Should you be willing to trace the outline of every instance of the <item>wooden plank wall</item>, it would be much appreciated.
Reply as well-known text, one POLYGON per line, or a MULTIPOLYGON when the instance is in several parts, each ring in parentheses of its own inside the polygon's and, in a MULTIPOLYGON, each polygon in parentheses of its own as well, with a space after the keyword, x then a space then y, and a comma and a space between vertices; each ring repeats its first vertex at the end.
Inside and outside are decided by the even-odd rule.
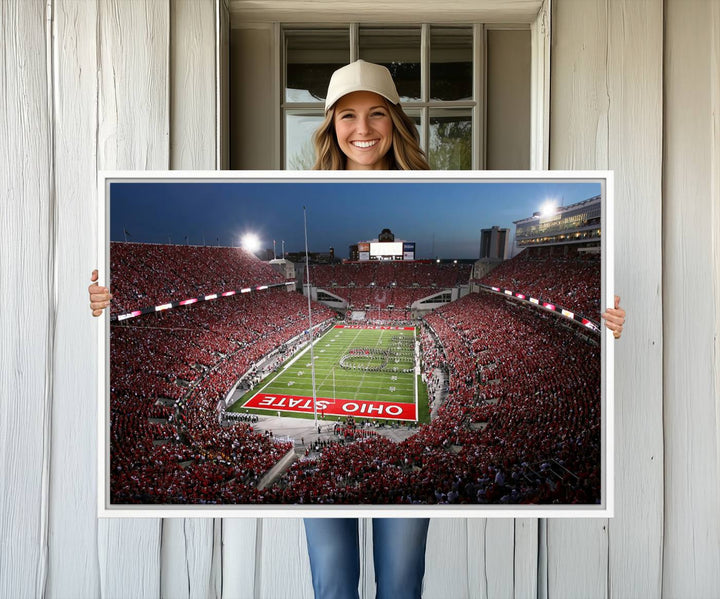
POLYGON ((38 596, 44 587, 47 574, 47 538, 49 455, 49 425, 52 398, 53 346, 55 339, 53 221, 56 205, 52 183, 53 153, 46 26, 43 0, 0 5, 0 16, 3 30, 0 48, 3 70, 0 80, 1 125, 0 144, 0 221, 3 231, 0 242, 0 465, 0 597, 38 596))
POLYGON ((662 109, 663 3, 659 0, 638 2, 634 0, 592 1, 553 0, 550 168, 615 170, 615 284, 630 317, 627 330, 615 348, 615 474, 616 516, 613 520, 581 521, 554 520, 547 523, 548 595, 552 597, 660 596, 663 531, 663 471, 662 370, 662 301, 661 294, 662 244, 662 109))
POLYGON ((717 597, 720 586, 720 483, 720 390, 718 383, 720 364, 717 333, 720 316, 720 296, 717 292, 720 275, 718 212, 720 208, 719 170, 720 150, 718 48, 720 43, 720 8, 716 2, 674 0, 667 3, 665 61, 666 86, 663 225, 664 229, 664 312, 665 361, 664 365, 665 411, 665 539, 663 559, 663 590, 667 596, 717 597))
POLYGON ((53 52, 56 66, 54 76, 55 186, 58 208, 56 219, 57 240, 55 245, 57 272, 56 286, 57 340, 54 354, 52 427, 51 502, 50 516, 48 597, 82 597, 101 596, 97 543, 99 523, 96 517, 97 411, 97 353, 87 350, 96 346, 95 325, 87 319, 89 274, 96 265, 97 208, 96 179, 98 149, 97 132, 99 113, 97 23, 99 6, 65 1, 53 4, 53 52))
MULTIPOLYGON (((165 3, 134 3, 106 0, 98 3, 98 43, 99 50, 97 166, 99 170, 124 169, 167 169, 169 165, 169 93, 168 78, 169 5, 165 3)), ((102 595, 111 597, 130 596, 149 599, 160 594, 162 523, 160 519, 130 520, 102 519, 98 527, 98 547, 102 595)), ((107 272, 101 264, 100 281, 107 281, 107 272)))
MULTIPOLYGON (((217 119, 216 84, 215 22, 216 16, 213 0, 170 0, 169 5, 170 28, 167 49, 169 56, 169 168, 175 170, 212 170, 216 168, 217 153, 216 126, 217 119)), ((221 521, 210 519, 185 519, 169 518, 162 521, 160 579, 161 597, 182 598, 199 597, 220 598, 222 590, 222 555, 214 550, 221 542, 221 521)))
MULTIPOLYGON (((223 102, 218 100, 216 39, 219 24, 228 24, 225 0, 177 0, 155 1, 10 0, 0 3, 2 42, 0 188, 0 360, 0 597, 312 597, 302 521, 277 519, 175 520, 96 520, 96 388, 95 321, 89 318, 85 288, 96 261, 96 169, 216 168, 224 153, 217 125, 223 102)), ((430 529, 424 597, 715 597, 720 595, 719 444, 720 398, 720 4, 701 0, 553 0, 552 18, 550 168, 608 168, 616 171, 616 283, 630 316, 624 337, 616 346, 616 517, 611 520, 432 520, 430 529)), ((363 589, 373 592, 369 530, 364 530, 363 589)))
POLYGON ((608 3, 608 164, 615 173, 615 287, 631 317, 627 333, 616 346, 615 394, 615 459, 616 517, 608 523, 608 592, 615 596, 659 596, 661 592, 661 567, 663 540, 663 444, 662 379, 656 374, 662 372, 663 336, 659 325, 663 318, 662 284, 662 104, 663 5, 662 1, 639 2, 629 1, 608 3))

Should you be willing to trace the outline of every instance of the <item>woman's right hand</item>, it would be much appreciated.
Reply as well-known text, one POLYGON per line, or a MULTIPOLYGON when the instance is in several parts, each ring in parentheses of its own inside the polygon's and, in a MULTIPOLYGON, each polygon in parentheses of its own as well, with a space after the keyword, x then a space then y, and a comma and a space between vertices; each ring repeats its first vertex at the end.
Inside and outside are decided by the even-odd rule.
POLYGON ((104 309, 108 307, 112 298, 108 288, 97 285, 98 275, 98 270, 96 269, 92 273, 91 278, 92 284, 88 288, 90 302, 90 306, 93 316, 97 317, 101 315, 104 309))

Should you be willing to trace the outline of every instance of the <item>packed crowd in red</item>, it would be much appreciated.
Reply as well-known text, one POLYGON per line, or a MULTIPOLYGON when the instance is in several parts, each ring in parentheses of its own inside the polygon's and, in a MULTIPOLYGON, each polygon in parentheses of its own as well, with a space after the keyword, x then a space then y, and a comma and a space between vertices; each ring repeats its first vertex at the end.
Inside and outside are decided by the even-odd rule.
MULTIPOLYGON (((302 295, 281 290, 268 290, 229 297, 140 317, 111 327, 110 460, 111 502, 116 503, 234 503, 238 497, 254 496, 256 481, 293 447, 252 432, 248 424, 220 425, 216 407, 242 375, 252 370, 259 360, 304 332, 307 327, 307 301, 302 295)), ((314 304, 314 315, 318 323, 335 319, 335 313, 320 304, 314 304)))
POLYGON ((569 253, 565 255, 552 255, 526 250, 515 257, 504 262, 481 279, 482 283, 518 292, 554 303, 590 318, 597 320, 601 311, 600 300, 601 296, 600 255, 587 253, 569 253))
POLYGON ((600 461, 599 348, 557 324, 556 319, 485 293, 471 294, 426 316, 427 329, 421 335, 427 348, 425 371, 440 366, 450 374, 448 395, 435 420, 404 442, 396 444, 384 438, 370 438, 354 444, 333 446, 318 460, 305 460, 291 467, 275 495, 266 491, 265 501, 352 503, 596 503, 600 496, 600 461))
POLYGON ((362 262, 310 266, 310 275, 312 284, 321 287, 346 287, 352 284, 358 287, 368 287, 372 282, 378 287, 390 287, 394 282, 397 287, 429 287, 445 288, 467 283, 470 275, 471 264, 440 263, 415 261, 400 262, 368 261, 362 262))
MULTIPOLYGON (((292 446, 252 432, 248 423, 220 425, 216 408, 241 375, 252 372, 255 364, 305 331, 307 300, 300 294, 269 290, 194 305, 140 317, 111 327, 111 498, 114 503, 569 503, 594 504, 600 496, 600 364, 598 343, 567 328, 554 317, 488 293, 471 294, 424 316, 421 333, 424 375, 438 387, 434 372, 445 372, 447 396, 430 423, 401 444, 348 423, 334 428, 340 442, 325 444, 319 457, 308 456, 295 463, 277 484, 258 492, 256 485, 259 480, 292 446)), ((539 261, 525 256, 500 267, 490 275, 505 276, 523 292, 538 284, 555 304, 570 303, 548 294, 566 292, 570 284, 558 274, 552 285, 542 278, 555 270, 575 273, 575 288, 599 298, 594 282, 599 266, 591 257, 539 261), (572 259, 578 265, 565 268, 572 259)), ((436 265, 423 264, 412 272, 384 264, 314 267, 332 278, 325 281, 367 286, 374 281, 384 292, 407 291, 436 265), (393 281, 406 289, 386 287, 393 281)), ((164 257, 148 258, 141 247, 145 268, 154 274, 173 270, 164 257)), ((314 304, 314 322, 332 321, 336 314, 319 304, 314 304)), ((380 308, 368 316, 388 321, 408 311, 380 308)), ((193 275, 171 288, 188 289, 198 284, 193 275)), ((225 282, 231 277, 207 277, 210 286, 225 282)), ((454 271, 454 282, 448 286, 468 280, 454 271)), ((154 275, 144 273, 138 280, 151 280, 154 275)), ((142 263, 127 255, 126 263, 142 263)))
POLYGON ((463 264, 419 262, 372 262, 319 265, 312 266, 310 276, 314 286, 326 289, 348 301, 350 306, 357 309, 364 309, 366 305, 376 308, 383 309, 391 306, 408 310, 413 302, 435 294, 444 289, 467 283, 471 272, 471 264, 463 264))
POLYGON ((225 291, 284 282, 284 278, 270 266, 241 248, 113 242, 110 248, 111 278, 110 285, 113 295, 111 314, 120 313, 225 291))

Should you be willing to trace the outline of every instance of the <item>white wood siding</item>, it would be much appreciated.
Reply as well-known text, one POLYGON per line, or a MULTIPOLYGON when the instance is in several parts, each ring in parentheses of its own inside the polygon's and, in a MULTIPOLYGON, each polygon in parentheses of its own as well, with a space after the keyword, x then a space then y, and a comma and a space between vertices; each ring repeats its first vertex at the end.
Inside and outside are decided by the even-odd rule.
POLYGON ((720 588, 720 442, 718 424, 720 409, 720 389, 717 385, 720 362, 716 336, 720 314, 718 241, 720 237, 717 214, 720 198, 718 163, 720 146, 718 68, 720 36, 720 10, 716 2, 674 0, 667 3, 665 70, 666 85, 663 225, 665 234, 663 252, 665 262, 663 288, 665 309, 663 334, 665 339, 664 385, 665 445, 665 541, 663 557, 663 592, 670 597, 718 597, 720 588))
POLYGON ((627 1, 608 3, 608 167, 615 172, 615 287, 630 315, 628 331, 615 348, 615 518, 608 522, 609 568, 609 593, 615 597, 652 597, 661 595, 661 565, 663 546, 663 455, 662 370, 663 334, 660 326, 663 316, 662 285, 662 183, 663 1, 639 2, 627 1))
MULTIPOLYGON (((552 1, 552 15, 550 143, 550 169, 608 169, 608 107, 610 100, 607 84, 608 31, 607 8, 602 0, 578 3, 552 1)), ((543 548, 547 562, 547 596, 566 598, 580 597, 602 599, 608 596, 608 551, 607 520, 548 520, 546 531, 546 542, 543 548)), ((621 210, 616 206, 616 215, 621 210)))
POLYGON ((214 170, 216 166, 217 80, 215 36, 215 9, 214 0, 170 0, 170 38, 169 42, 170 64, 170 169, 214 170))
POLYGON ((96 346, 95 323, 88 323, 87 287, 91 270, 98 266, 94 258, 97 232, 97 199, 96 195, 98 96, 98 5, 74 1, 61 1, 53 5, 54 107, 56 223, 56 299, 57 323, 53 375, 53 394, 49 528, 49 573, 46 596, 53 598, 101 596, 98 558, 98 521, 96 517, 97 453, 97 405, 96 388, 97 358, 94 352, 85 351, 96 346))
MULTIPOLYGON (((169 77, 170 81, 169 168, 189 170, 213 170, 216 166, 217 80, 215 42, 215 8, 213 0, 170 0, 169 77)), ((161 596, 169 598, 219 598, 221 594, 221 555, 213 550, 220 543, 221 521, 216 522, 212 519, 181 519, 171 518, 163 520, 161 544, 161 596)))
MULTIPOLYGON (((223 108, 215 39, 228 24, 225 0, 100 0, 9 0, 0 3, 2 42, 0 169, 0 331, 0 596, 89 598, 188 597, 312 597, 302 521, 277 519, 179 520, 96 520, 96 321, 89 317, 85 289, 95 264, 96 208, 95 172, 99 168, 216 168, 224 141, 217 131, 223 108)), ((429 535, 425 597, 720 597, 720 449, 720 3, 702 0, 553 0, 552 12, 550 168, 607 168, 615 170, 616 286, 630 315, 623 338, 616 345, 616 517, 610 520, 432 520, 429 535)), ((369 532, 365 532, 362 589, 373 590, 369 532)))
MULTIPOLYGON (((169 4, 165 2, 124 2, 120 0, 103 0, 98 3, 99 63, 97 164, 99 170, 124 169, 169 169, 169 73, 168 64, 169 24, 169 4)), ((162 521, 158 519, 133 520, 101 519, 99 523, 98 547, 102 596, 148 598, 159 596, 161 587, 161 561, 162 521)), ((105 265, 101 265, 100 281, 107 281, 105 265)), ((95 319, 90 326, 99 326, 95 319)))
POLYGON ((609 521, 547 521, 548 587, 550 597, 653 597, 661 594, 660 564, 663 538, 663 490, 662 347, 662 303, 661 298, 662 240, 662 72, 663 6, 662 1, 602 0, 585 2, 553 1, 551 91, 551 168, 615 170, 615 282, 622 304, 630 314, 627 330, 615 349, 615 479, 616 517, 609 521))
POLYGON ((0 47, 3 69, 0 87, 2 130, 0 137, 0 220, 3 232, 0 241, 0 435, 0 595, 4 597, 31 597, 39 595, 44 587, 47 571, 47 522, 49 502, 48 486, 50 446, 49 422, 52 403, 53 346, 55 339, 53 220, 57 201, 52 186, 52 116, 49 112, 49 90, 44 1, 1 4, 2 43, 0 47))

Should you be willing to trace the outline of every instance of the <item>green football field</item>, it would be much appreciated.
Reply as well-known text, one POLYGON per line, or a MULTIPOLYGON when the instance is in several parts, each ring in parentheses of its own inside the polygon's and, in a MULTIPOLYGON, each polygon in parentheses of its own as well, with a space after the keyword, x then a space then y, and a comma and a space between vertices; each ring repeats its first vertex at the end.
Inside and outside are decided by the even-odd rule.
MULTIPOLYGON (((396 416, 401 420, 427 419, 427 396, 425 387, 415 367, 415 329, 343 328, 334 327, 316 341, 312 352, 314 356, 316 398, 325 400, 323 412, 326 416, 343 416, 351 414, 361 418, 392 418, 387 411, 399 411, 393 404, 412 404, 414 417, 396 416), (340 410, 342 405, 349 405, 351 412, 340 410), (420 404, 418 412, 414 412, 416 402, 420 404), (386 411, 381 411, 379 406, 385 407, 386 411)), ((307 405, 312 402, 313 393, 311 359, 311 352, 308 346, 272 373, 252 391, 235 404, 234 409, 257 408, 262 400, 269 405, 271 396, 275 401, 267 411, 282 411, 284 415, 308 416, 307 405)), ((401 406, 405 412, 412 406, 401 406)))

